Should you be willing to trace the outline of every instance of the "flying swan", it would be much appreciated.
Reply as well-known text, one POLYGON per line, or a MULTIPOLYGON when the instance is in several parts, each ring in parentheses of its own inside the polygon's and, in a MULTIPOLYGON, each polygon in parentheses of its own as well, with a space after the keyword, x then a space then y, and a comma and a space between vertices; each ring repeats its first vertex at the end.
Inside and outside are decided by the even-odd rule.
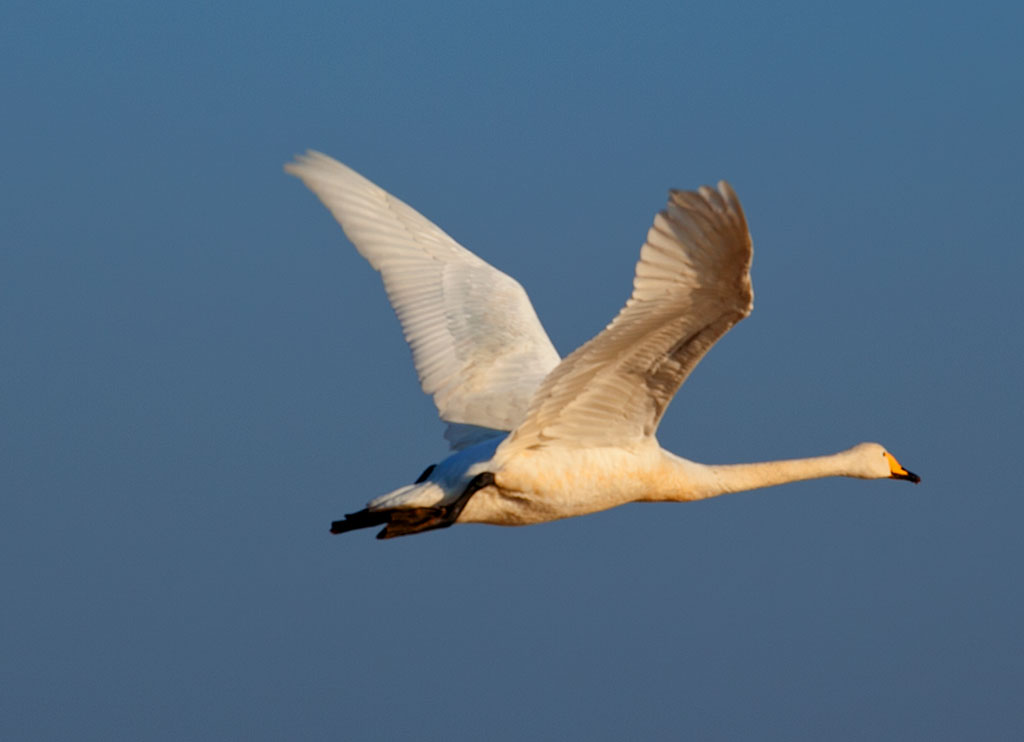
POLYGON ((333 534, 383 524, 377 538, 390 538, 462 523, 531 524, 600 511, 630 502, 686 501, 825 476, 919 480, 878 443, 863 443, 831 456, 709 467, 662 450, 654 434, 675 392, 713 344, 752 310, 751 264, 752 242, 739 200, 727 182, 692 192, 672 190, 665 210, 657 214, 641 250, 630 299, 604 331, 561 360, 520 284, 471 253, 419 213, 345 165, 312 150, 284 167, 302 180, 330 210, 358 251, 381 275, 389 299, 399 319, 424 391, 433 396, 454 453, 429 466, 415 482, 370 501, 365 508, 331 524, 333 534))

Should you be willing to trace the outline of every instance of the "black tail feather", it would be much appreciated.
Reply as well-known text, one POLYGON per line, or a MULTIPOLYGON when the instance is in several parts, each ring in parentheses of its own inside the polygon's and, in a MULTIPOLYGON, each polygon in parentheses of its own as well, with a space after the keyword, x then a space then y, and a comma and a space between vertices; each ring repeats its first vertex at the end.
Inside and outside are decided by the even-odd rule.
POLYGON ((331 534, 338 534, 353 530, 385 524, 389 521, 389 513, 386 511, 370 511, 368 508, 355 513, 347 514, 343 520, 338 520, 331 523, 331 534))
POLYGON ((377 534, 377 538, 384 539, 447 527, 454 523, 458 513, 452 513, 449 507, 415 508, 399 508, 390 510, 374 511, 367 509, 351 514, 347 514, 343 520, 334 521, 331 525, 331 534, 338 534, 359 529, 385 525, 384 529, 377 534))
POLYGON ((458 499, 448 504, 434 507, 410 508, 396 508, 388 510, 375 510, 365 509, 345 516, 343 520, 334 521, 331 526, 331 533, 338 534, 354 530, 382 525, 386 526, 377 535, 377 539, 385 539, 448 527, 454 524, 471 496, 477 491, 494 483, 493 473, 483 472, 472 479, 458 499))

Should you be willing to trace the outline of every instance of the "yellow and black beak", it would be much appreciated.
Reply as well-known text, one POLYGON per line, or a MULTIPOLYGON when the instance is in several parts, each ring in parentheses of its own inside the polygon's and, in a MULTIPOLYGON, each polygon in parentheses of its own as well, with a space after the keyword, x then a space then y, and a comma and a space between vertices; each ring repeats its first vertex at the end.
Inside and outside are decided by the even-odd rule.
POLYGON ((903 468, 895 458, 890 454, 886 452, 885 455, 889 464, 891 472, 890 478, 907 480, 916 484, 921 481, 919 476, 903 468))

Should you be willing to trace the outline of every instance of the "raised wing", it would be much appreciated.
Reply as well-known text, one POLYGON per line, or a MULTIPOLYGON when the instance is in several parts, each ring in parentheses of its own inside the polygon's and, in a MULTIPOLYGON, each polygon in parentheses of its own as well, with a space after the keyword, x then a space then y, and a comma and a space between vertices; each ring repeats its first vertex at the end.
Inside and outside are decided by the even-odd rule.
POLYGON ((753 247, 742 208, 732 188, 722 180, 716 191, 705 185, 696 192, 671 191, 667 208, 658 214, 642 248, 635 275, 632 296, 607 328, 567 357, 544 381, 531 402, 526 418, 503 445, 524 448, 548 444, 593 446, 618 445, 654 434, 661 418, 674 393, 713 344, 729 329, 751 311, 753 294, 749 274, 753 247))
POLYGON ((451 424, 446 436, 456 449, 503 431, 513 430, 523 419, 531 398, 543 379, 561 360, 541 325, 525 291, 518 282, 481 260, 412 208, 341 163, 321 153, 311 151, 285 166, 286 171, 300 178, 330 210, 361 255, 382 275, 386 293, 401 323, 423 390, 432 396, 442 419, 451 424))

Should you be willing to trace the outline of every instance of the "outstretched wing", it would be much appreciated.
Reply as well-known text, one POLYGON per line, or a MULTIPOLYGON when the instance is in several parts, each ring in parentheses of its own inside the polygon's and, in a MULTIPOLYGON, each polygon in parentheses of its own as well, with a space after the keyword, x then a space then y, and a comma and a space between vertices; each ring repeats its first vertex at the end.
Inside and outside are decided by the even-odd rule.
POLYGON ((519 425, 540 382, 560 361, 521 284, 469 252, 421 214, 346 166, 321 153, 311 151, 285 166, 286 171, 300 178, 330 210, 361 255, 382 275, 386 293, 401 323, 424 392, 432 395, 442 420, 450 423, 446 436, 456 449, 519 425))
POLYGON ((705 186, 694 192, 671 191, 667 208, 658 214, 642 248, 635 275, 632 296, 608 327, 566 358, 543 382, 532 400, 526 418, 505 443, 505 447, 530 447, 542 445, 618 445, 654 434, 661 418, 674 393, 713 344, 729 329, 751 312, 753 295, 749 274, 753 247, 742 208, 732 188, 722 180, 717 191, 705 186))

